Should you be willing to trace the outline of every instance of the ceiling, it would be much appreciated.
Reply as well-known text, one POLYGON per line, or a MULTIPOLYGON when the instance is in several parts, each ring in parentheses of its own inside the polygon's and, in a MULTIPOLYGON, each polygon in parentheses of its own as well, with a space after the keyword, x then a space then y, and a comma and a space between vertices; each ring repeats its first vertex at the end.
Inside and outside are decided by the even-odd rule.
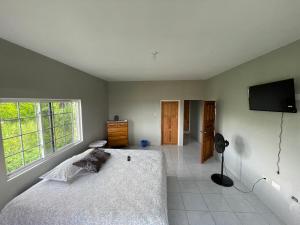
POLYGON ((300 0, 165 0, 53 0, 49 1, 41 0, 28 0, 24 1, 10 0, 0 0, 0 37, 24 47, 59 61, 95 76, 111 81, 166 80, 185 80, 206 79, 280 47, 300 39, 300 0))

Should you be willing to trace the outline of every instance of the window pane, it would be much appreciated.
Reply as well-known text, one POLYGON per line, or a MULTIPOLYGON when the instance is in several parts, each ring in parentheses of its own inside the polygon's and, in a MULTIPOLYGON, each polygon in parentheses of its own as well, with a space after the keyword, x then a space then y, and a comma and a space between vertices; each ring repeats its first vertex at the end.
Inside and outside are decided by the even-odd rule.
POLYGON ((7 157, 16 153, 22 151, 21 142, 21 141, 20 137, 15 137, 17 138, 12 138, 4 140, 3 139, 4 156, 7 157))
POLYGON ((68 134, 65 138, 66 145, 67 144, 69 144, 73 142, 73 138, 71 133, 69 136, 68 134))
POLYGON ((57 102, 52 102, 52 105, 54 113, 55 114, 63 113, 64 111, 64 104, 63 102, 55 101, 57 102))
POLYGON ((14 137, 20 135, 19 120, 13 120, 11 121, 1 121, 1 125, 2 137, 4 139, 11 137, 14 137))
POLYGON ((50 115, 50 112, 49 103, 40 103, 41 107, 41 111, 42 115, 50 115))
POLYGON ((18 118, 18 116, 17 103, 0 103, 0 119, 9 119, 18 118))
POLYGON ((64 116, 66 115, 62 114, 58 114, 54 115, 54 127, 63 126, 64 124, 64 116))
POLYGON ((73 110, 73 107, 72 102, 65 102, 65 105, 64 112, 70 112, 70 114, 73 110))
POLYGON ((78 134, 77 121, 75 120, 73 120, 73 136, 74 140, 78 140, 79 139, 78 134))
POLYGON ((25 164, 28 164, 39 159, 40 159, 40 148, 38 147, 36 147, 29 150, 25 151, 24 152, 24 158, 25 164))
POLYGON ((65 124, 65 135, 70 134, 72 134, 72 124, 65 124))
POLYGON ((21 122, 22 134, 24 134, 37 131, 38 127, 36 126, 38 126, 37 119, 35 118, 31 119, 21 119, 21 122))
POLYGON ((26 102, 4 102, 0 103, 0 122, 2 142, 7 171, 10 173, 13 171, 33 162, 47 155, 53 154, 57 150, 61 149, 66 145, 78 140, 80 132, 78 125, 78 110, 79 102, 71 101, 53 101, 49 102, 42 100, 42 102, 38 101, 26 102), (50 115, 50 109, 52 109, 52 113, 50 115), (53 119, 53 124, 51 123, 53 119))
POLYGON ((49 154, 53 153, 52 144, 51 142, 47 142, 49 143, 44 143, 44 153, 45 155, 49 155, 49 154))
POLYGON ((73 102, 73 137, 74 141, 80 140, 79 139, 79 134, 78 129, 79 129, 77 121, 78 121, 78 102, 73 102))
POLYGON ((72 123, 72 113, 68 113, 64 114, 64 122, 67 123, 72 123))
POLYGON ((42 116, 42 125, 43 129, 46 129, 51 127, 50 118, 50 116, 42 116))
POLYGON ((35 107, 36 105, 36 103, 30 102, 20 102, 19 104, 20 112, 20 116, 21 118, 28 117, 35 117, 36 113, 35 107))
POLYGON ((33 133, 25 135, 22 136, 23 144, 23 146, 24 150, 28 150, 39 145, 39 141, 38 134, 36 131, 35 133, 33 133))
POLYGON ((43 130, 43 133, 44 143, 47 143, 52 142, 51 131, 51 129, 47 129, 43 130))
POLYGON ((65 136, 64 131, 64 126, 59 126, 61 127, 55 127, 55 132, 54 130, 55 134, 55 139, 61 138, 61 137, 65 136))
POLYGON ((11 156, 5 159, 7 172, 9 173, 23 166, 23 162, 22 153, 18 153, 18 154, 11 156))
POLYGON ((65 144, 65 138, 59 138, 61 139, 56 139, 55 144, 55 149, 58 149, 64 146, 65 144))

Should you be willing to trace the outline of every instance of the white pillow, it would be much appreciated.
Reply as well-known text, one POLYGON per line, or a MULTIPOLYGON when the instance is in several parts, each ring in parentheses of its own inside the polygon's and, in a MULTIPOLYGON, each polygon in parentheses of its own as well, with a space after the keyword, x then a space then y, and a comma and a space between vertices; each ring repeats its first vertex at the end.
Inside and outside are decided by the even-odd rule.
POLYGON ((100 140, 93 142, 88 146, 91 148, 100 148, 104 146, 107 142, 106 140, 100 140))
POLYGON ((89 149, 84 152, 80 154, 73 156, 73 157, 66 160, 60 164, 50 171, 40 177, 41 179, 48 180, 61 181, 65 182, 69 182, 74 179, 77 174, 82 170, 84 170, 82 168, 72 165, 75 162, 81 159, 90 153, 93 149, 89 149))

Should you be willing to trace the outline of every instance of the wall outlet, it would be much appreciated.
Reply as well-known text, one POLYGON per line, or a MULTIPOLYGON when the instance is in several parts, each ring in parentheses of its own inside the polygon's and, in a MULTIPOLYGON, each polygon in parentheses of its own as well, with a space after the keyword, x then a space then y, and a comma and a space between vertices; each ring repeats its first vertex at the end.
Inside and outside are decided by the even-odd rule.
POLYGON ((274 188, 278 191, 280 191, 280 187, 281 188, 279 184, 272 180, 271 184, 273 188, 274 188))
POLYGON ((297 199, 295 196, 291 196, 291 198, 294 202, 299 203, 298 197, 297 199))
POLYGON ((277 190, 278 191, 280 191, 281 187, 277 182, 271 179, 266 177, 267 176, 264 176, 267 183, 271 184, 273 188, 277 190))

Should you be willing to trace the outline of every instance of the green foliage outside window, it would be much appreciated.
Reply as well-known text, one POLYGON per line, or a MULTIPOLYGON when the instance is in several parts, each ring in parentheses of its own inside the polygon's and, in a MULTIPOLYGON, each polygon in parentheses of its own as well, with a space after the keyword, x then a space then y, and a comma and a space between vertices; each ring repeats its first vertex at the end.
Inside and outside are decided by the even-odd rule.
POLYGON ((77 115, 77 103, 73 102, 68 102, 57 101, 51 102, 52 112, 52 117, 50 114, 50 107, 49 102, 44 103, 34 102, 19 102, 19 106, 16 102, 6 102, 0 103, 0 116, 3 148, 7 172, 9 173, 21 167, 31 163, 41 158, 45 155, 51 154, 54 150, 58 150, 67 144, 74 142, 74 140, 78 140, 78 135, 76 119, 77 115), (53 120, 53 130, 54 135, 52 138, 51 125, 51 116, 53 120), (38 107, 40 110, 40 115, 38 112, 38 107), (39 123, 39 118, 41 119, 41 123, 39 123))

